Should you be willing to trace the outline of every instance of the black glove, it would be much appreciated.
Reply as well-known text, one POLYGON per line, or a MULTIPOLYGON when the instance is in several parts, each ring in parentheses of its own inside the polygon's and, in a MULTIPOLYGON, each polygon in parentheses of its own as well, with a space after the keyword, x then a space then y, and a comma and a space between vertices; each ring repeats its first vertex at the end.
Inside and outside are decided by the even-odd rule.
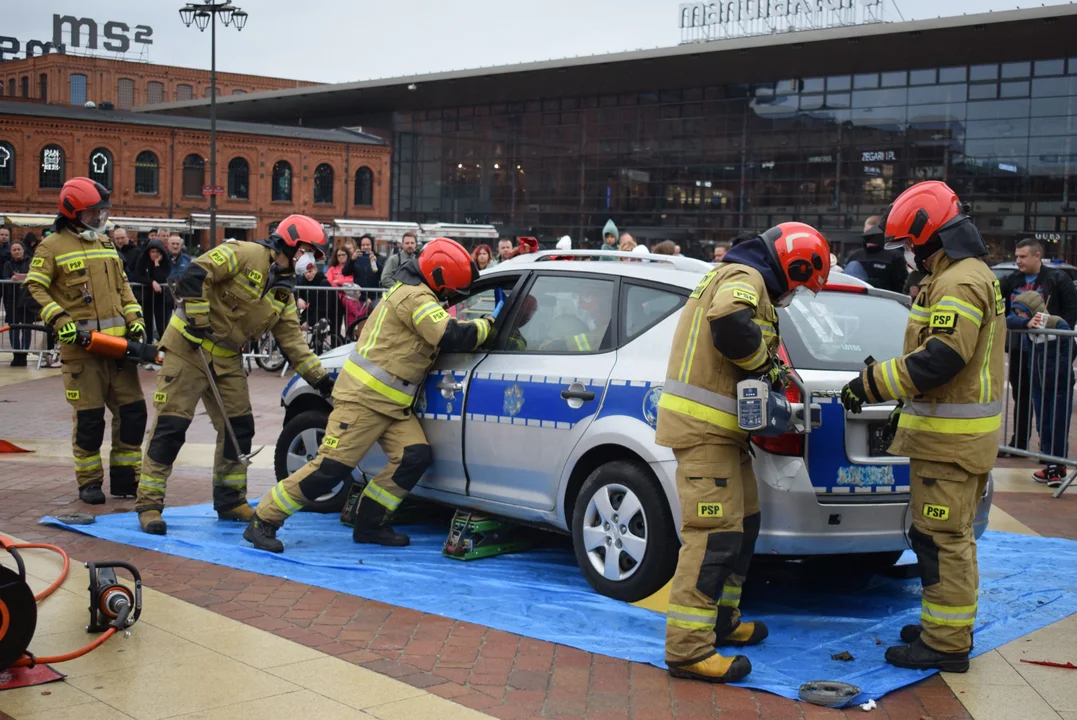
POLYGON ((206 326, 197 327, 188 323, 185 327, 184 331, 190 344, 197 349, 201 347, 202 341, 206 338, 210 328, 206 326), (196 340, 192 340, 191 338, 196 338, 196 340))
POLYGON ((845 410, 858 414, 862 411, 862 405, 867 399, 866 392, 861 378, 859 375, 842 388, 840 399, 845 410))
POLYGON ((889 415, 888 420, 888 428, 891 435, 895 434, 898 428, 901 411, 902 411, 903 403, 899 402, 889 415))
POLYGON ((319 392, 322 397, 327 399, 331 397, 335 383, 335 379, 332 375, 327 373, 313 386, 315 390, 319 392))

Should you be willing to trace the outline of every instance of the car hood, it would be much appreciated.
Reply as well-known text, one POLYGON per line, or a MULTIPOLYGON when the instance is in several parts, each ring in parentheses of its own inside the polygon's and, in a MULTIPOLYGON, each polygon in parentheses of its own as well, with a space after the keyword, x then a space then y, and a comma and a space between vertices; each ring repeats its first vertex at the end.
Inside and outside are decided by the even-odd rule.
POLYGON ((349 342, 326 352, 319 356, 322 366, 326 369, 338 369, 342 367, 349 354, 354 350, 354 343, 349 342))

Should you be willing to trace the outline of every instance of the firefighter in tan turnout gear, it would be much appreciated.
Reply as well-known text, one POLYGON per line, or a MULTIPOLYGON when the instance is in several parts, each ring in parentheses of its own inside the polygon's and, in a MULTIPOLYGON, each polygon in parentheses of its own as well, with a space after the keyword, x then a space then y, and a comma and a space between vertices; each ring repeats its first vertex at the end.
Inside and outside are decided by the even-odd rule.
POLYGON ((433 460, 429 444, 412 408, 427 373, 439 352, 467 352, 485 344, 501 305, 489 316, 466 322, 456 321, 439 303, 450 295, 466 293, 479 272, 466 249, 453 240, 438 237, 427 244, 417 257, 405 263, 394 275, 396 281, 385 295, 372 319, 368 321, 340 374, 333 393, 333 409, 317 456, 264 495, 243 537, 257 548, 282 553, 284 545, 275 535, 287 518, 341 482, 349 482, 354 468, 375 442, 379 442, 388 459, 386 467, 365 486, 357 511, 353 535, 354 542, 396 546, 408 545, 409 537, 395 532, 386 522, 416 484, 433 460))
POLYGON ((676 331, 658 411, 656 443, 673 448, 677 463, 676 479, 681 508, 681 547, 667 611, 666 660, 672 676, 715 682, 736 682, 752 671, 750 661, 742 655, 729 657, 718 654, 717 647, 756 645, 769 634, 763 622, 741 622, 739 607, 741 591, 760 530, 760 505, 745 432, 738 425, 735 397, 737 382, 749 377, 764 376, 778 389, 785 384, 785 368, 776 357, 780 340, 776 307, 788 303, 801 288, 813 293, 823 288, 830 269, 829 245, 817 230, 801 223, 784 223, 730 250, 722 263, 703 277, 685 306, 676 331))
POLYGON ((885 222, 888 249, 904 248, 907 261, 928 275, 912 308, 904 339, 905 355, 870 366, 842 390, 842 403, 848 411, 859 412, 863 403, 900 402, 891 417, 897 431, 890 452, 911 458, 910 542, 918 558, 923 589, 920 624, 903 627, 900 638, 907 644, 888 648, 885 660, 899 667, 967 672, 977 608, 978 576, 975 539, 972 526, 978 502, 995 461, 1003 406, 1004 375, 1005 309, 998 281, 982 259, 988 250, 954 191, 940 181, 920 182, 903 193, 888 211, 885 222))
POLYGON ((327 243, 324 229, 315 219, 299 214, 285 218, 266 242, 226 242, 195 259, 182 274, 175 289, 178 306, 160 343, 166 352, 153 400, 157 413, 139 481, 136 507, 143 532, 165 535, 167 527, 160 513, 164 510, 166 485, 200 398, 218 433, 213 470, 213 500, 219 519, 249 521, 254 512, 246 499, 247 471, 225 427, 226 418, 230 422, 243 455, 249 454, 255 430, 246 373, 242 364, 241 347, 250 340, 270 330, 293 368, 326 397, 331 393, 333 380, 307 345, 301 331, 293 294, 295 282, 294 266, 301 254, 322 254, 327 243), (199 354, 207 361, 228 416, 222 415, 199 354))
POLYGON ((109 190, 88 178, 80 177, 66 182, 59 193, 59 212, 53 232, 38 246, 25 281, 30 294, 41 307, 40 320, 54 328, 61 345, 65 395, 74 412, 73 453, 80 500, 90 504, 104 504, 102 459, 100 453, 104 435, 106 406, 112 414, 112 437, 109 461, 110 495, 119 496, 135 495, 147 410, 135 363, 91 354, 76 344, 80 332, 96 331, 112 336, 141 339, 145 331, 142 311, 129 286, 120 256, 104 232, 111 204, 109 190))

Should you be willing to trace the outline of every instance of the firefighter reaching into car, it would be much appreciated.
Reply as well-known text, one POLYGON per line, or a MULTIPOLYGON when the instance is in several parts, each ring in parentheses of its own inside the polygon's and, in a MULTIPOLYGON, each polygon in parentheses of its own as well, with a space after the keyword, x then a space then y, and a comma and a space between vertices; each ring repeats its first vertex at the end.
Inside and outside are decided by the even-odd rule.
POLYGON ((104 439, 106 406, 112 414, 112 440, 109 460, 110 494, 116 498, 135 495, 147 410, 135 362, 94 355, 76 344, 80 332, 96 331, 106 335, 141 339, 145 333, 143 313, 129 286, 123 263, 110 239, 104 233, 110 209, 110 191, 85 176, 66 181, 59 194, 59 210, 53 231, 39 244, 30 264, 24 286, 41 308, 40 319, 54 329, 60 342, 65 393, 74 415, 73 444, 74 464, 80 499, 89 504, 104 504, 102 459, 99 451, 104 439))
POLYGON ((735 399, 737 382, 749 377, 763 376, 777 388, 784 386, 786 369, 777 356, 780 339, 776 306, 786 306, 798 291, 820 292, 831 270, 828 241, 810 225, 786 222, 730 250, 718 266, 706 274, 691 294, 678 323, 658 409, 656 443, 672 448, 677 461, 676 482, 681 508, 681 547, 667 611, 666 661, 672 676, 715 682, 736 682, 751 672, 751 663, 744 655, 722 656, 718 647, 756 645, 769 633, 763 622, 742 622, 739 609, 741 591, 759 533, 761 513, 746 432, 739 429, 735 399))
POLYGON ((385 295, 372 319, 367 322, 337 381, 333 395, 333 406, 317 456, 265 494, 243 537, 259 549, 282 553, 284 544, 275 536, 287 518, 338 484, 350 481, 353 469, 376 441, 380 444, 388 459, 386 467, 366 484, 357 509, 353 537, 354 542, 394 546, 408 545, 409 537, 395 532, 387 522, 433 461, 430 446, 412 408, 428 372, 439 352, 468 352, 485 344, 502 303, 496 305, 491 315, 464 322, 453 319, 440 303, 455 295, 465 294, 480 274, 470 255, 457 241, 438 237, 424 246, 418 256, 405 262, 395 274, 395 283, 385 295))
POLYGON ((897 431, 889 452, 910 457, 912 526, 908 537, 918 559, 923 589, 920 623, 901 628, 902 645, 887 648, 886 661, 899 667, 967 672, 977 610, 978 576, 973 520, 996 456, 1003 404, 1004 375, 1005 305, 997 279, 985 263, 986 246, 954 191, 940 181, 927 181, 907 189, 891 206, 884 221, 889 248, 903 248, 908 262, 926 274, 910 313, 904 337, 904 355, 870 365, 841 390, 844 408, 857 414, 863 404, 900 401, 890 418, 897 431))
POLYGON ((165 535, 167 528, 161 514, 164 508, 166 485, 200 398, 218 433, 213 472, 213 504, 220 520, 249 521, 254 513, 246 498, 247 474, 243 456, 249 455, 255 428, 246 373, 243 367, 241 349, 247 342, 270 330, 294 369, 327 398, 334 382, 305 342, 300 327, 293 292, 297 259, 311 254, 322 255, 327 245, 324 229, 315 219, 298 214, 286 217, 265 242, 227 242, 201 255, 186 268, 174 289, 178 304, 160 343, 166 351, 153 400, 157 412, 143 464, 136 506, 143 532, 165 535), (217 403, 212 383, 220 393, 225 415, 217 403), (226 429, 229 422, 236 441, 226 429), (212 377, 206 375, 207 363, 212 377))

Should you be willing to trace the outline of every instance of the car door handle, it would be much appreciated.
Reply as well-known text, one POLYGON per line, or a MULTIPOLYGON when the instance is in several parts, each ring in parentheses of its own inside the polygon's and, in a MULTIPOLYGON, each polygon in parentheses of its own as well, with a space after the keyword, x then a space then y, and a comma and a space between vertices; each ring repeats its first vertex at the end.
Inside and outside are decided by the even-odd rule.
POLYGON ((450 400, 455 397, 455 393, 463 390, 463 384, 455 381, 451 375, 449 376, 444 376, 442 380, 437 383, 436 387, 440 392, 443 398, 450 400))
POLYGON ((589 390, 581 390, 569 388, 561 391, 561 397, 566 400, 572 400, 593 401, 596 396, 594 392, 589 390))

